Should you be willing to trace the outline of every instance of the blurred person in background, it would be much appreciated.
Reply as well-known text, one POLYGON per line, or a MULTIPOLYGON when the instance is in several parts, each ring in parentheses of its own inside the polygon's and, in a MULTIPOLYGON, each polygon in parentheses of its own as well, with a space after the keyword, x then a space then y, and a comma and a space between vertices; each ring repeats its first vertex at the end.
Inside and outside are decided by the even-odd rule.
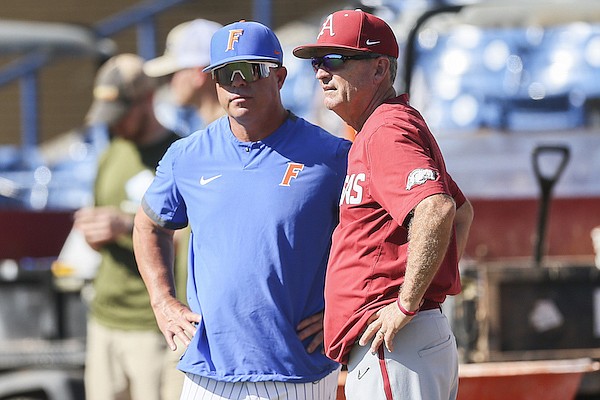
MULTIPOLYGON (((195 19, 178 25, 171 30, 167 37, 165 51, 163 55, 145 62, 143 68, 146 75, 158 78, 169 77, 168 89, 170 93, 168 97, 173 103, 175 109, 192 111, 194 116, 186 118, 179 114, 176 132, 185 137, 226 114, 218 100, 215 83, 209 73, 202 70, 210 64, 210 41, 213 34, 223 26, 215 22, 202 19, 195 19)), ((176 351, 167 350, 166 365, 163 372, 162 400, 178 400, 185 375, 176 368, 178 362, 186 347, 179 342, 176 351)), ((175 237, 176 251, 174 277, 177 297, 181 302, 186 303, 186 288, 190 227, 176 231, 175 237)))
POLYGON ((406 94, 397 96, 393 85, 396 73, 399 48, 393 31, 384 20, 360 10, 341 10, 328 16, 322 26, 315 43, 297 47, 292 52, 299 58, 309 59, 324 93, 324 104, 358 132, 349 153, 347 178, 340 202, 340 222, 334 233, 325 286, 325 351, 329 357, 348 366, 345 393, 349 400, 376 399, 447 400, 456 398, 458 387, 458 355, 456 342, 449 323, 440 308, 447 296, 458 294, 461 290, 458 263, 466 244, 473 215, 472 207, 447 171, 441 151, 420 113, 410 106, 406 94))
POLYGON ((179 136, 165 128, 157 120, 153 112, 153 95, 157 82, 143 73, 143 59, 133 54, 122 54, 113 57, 101 66, 96 76, 93 93, 93 103, 86 117, 87 125, 105 125, 111 136, 110 143, 100 158, 94 190, 95 206, 78 210, 75 214, 74 227, 82 232, 88 244, 101 254, 101 262, 93 282, 93 292, 87 329, 87 351, 85 371, 86 400, 159 400, 163 364, 158 361, 164 358, 166 348, 152 311, 148 294, 140 275, 134 257, 132 240, 133 218, 144 192, 152 180, 158 162, 168 148, 179 136))
POLYGON ((336 137, 287 111, 281 102, 280 91, 287 75, 280 43, 271 29, 256 22, 238 22, 224 27, 214 34, 211 43, 211 64, 204 70, 213 73, 220 102, 227 114, 204 129, 178 141, 169 149, 159 164, 156 177, 145 195, 135 220, 134 245, 140 271, 146 283, 159 325, 170 348, 176 348, 175 336, 188 347, 178 366, 186 375, 181 400, 220 399, 277 399, 335 400, 339 365, 322 355, 322 319, 325 267, 332 231, 337 222, 338 201, 345 173, 348 141, 336 137), (176 298, 173 279, 174 232, 188 225, 192 229, 186 305, 176 298))
POLYGON ((222 26, 215 22, 202 19, 196 19, 179 24, 173 28, 167 36, 165 51, 163 55, 144 63, 144 72, 149 76, 159 78, 165 77, 169 79, 166 89, 156 105, 156 111, 159 121, 184 137, 191 133, 204 127, 225 113, 218 101, 215 86, 209 74, 201 71, 210 63, 210 37, 222 26))

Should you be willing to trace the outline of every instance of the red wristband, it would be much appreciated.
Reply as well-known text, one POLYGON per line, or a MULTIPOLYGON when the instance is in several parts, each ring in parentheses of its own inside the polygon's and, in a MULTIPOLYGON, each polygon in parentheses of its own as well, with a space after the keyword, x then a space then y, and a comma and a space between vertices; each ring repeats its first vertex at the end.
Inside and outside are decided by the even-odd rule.
POLYGON ((400 301, 400 297, 398 297, 396 302, 400 311, 405 315, 408 316, 414 316, 418 313, 419 309, 418 309, 414 311, 409 311, 405 309, 402 305, 400 301))

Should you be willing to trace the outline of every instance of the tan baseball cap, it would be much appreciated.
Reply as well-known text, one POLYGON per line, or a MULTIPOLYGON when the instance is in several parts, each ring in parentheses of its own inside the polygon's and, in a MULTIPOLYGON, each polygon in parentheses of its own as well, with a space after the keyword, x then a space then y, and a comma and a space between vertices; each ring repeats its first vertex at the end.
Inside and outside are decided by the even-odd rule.
POLYGON ((195 19, 178 25, 171 30, 167 36, 165 53, 161 56, 147 61, 144 65, 144 70, 147 75, 155 77, 165 76, 186 68, 205 67, 210 64, 210 46, 211 38, 216 31, 223 26, 215 22, 203 19, 195 19))
POLYGON ((125 53, 111 58, 101 66, 97 73, 93 91, 93 102, 85 118, 85 122, 89 125, 102 123, 110 126, 122 118, 134 104, 156 88, 157 80, 146 75, 143 71, 144 60, 138 55, 125 53))

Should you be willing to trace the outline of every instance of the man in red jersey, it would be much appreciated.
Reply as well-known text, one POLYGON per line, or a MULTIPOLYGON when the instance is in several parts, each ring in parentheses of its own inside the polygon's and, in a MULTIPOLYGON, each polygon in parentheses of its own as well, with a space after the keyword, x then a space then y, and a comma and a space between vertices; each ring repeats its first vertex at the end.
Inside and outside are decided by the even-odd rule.
POLYGON ((348 170, 340 202, 340 222, 334 233, 326 280, 325 295, 326 302, 324 330, 326 353, 330 358, 348 365, 346 395, 348 399, 455 399, 458 387, 458 359, 455 339, 447 319, 440 311, 446 296, 460 293, 458 262, 465 247, 473 215, 472 207, 448 173, 440 149, 420 114, 408 104, 408 95, 397 96, 393 84, 397 70, 398 46, 392 29, 381 19, 359 10, 342 10, 328 16, 318 34, 316 43, 297 47, 293 52, 296 57, 311 59, 314 70, 324 92, 324 104, 358 132, 350 151, 348 170))

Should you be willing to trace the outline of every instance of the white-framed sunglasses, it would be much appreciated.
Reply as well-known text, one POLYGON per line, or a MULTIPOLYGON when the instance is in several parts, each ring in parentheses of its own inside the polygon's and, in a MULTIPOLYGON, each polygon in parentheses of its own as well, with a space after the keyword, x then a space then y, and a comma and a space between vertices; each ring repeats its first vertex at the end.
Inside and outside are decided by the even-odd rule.
POLYGON ((279 68, 278 64, 270 62, 259 62, 242 61, 238 62, 229 63, 212 71, 212 77, 220 86, 227 86, 232 84, 235 78, 238 73, 245 82, 250 83, 262 78, 267 78, 270 74, 270 68, 279 68))

